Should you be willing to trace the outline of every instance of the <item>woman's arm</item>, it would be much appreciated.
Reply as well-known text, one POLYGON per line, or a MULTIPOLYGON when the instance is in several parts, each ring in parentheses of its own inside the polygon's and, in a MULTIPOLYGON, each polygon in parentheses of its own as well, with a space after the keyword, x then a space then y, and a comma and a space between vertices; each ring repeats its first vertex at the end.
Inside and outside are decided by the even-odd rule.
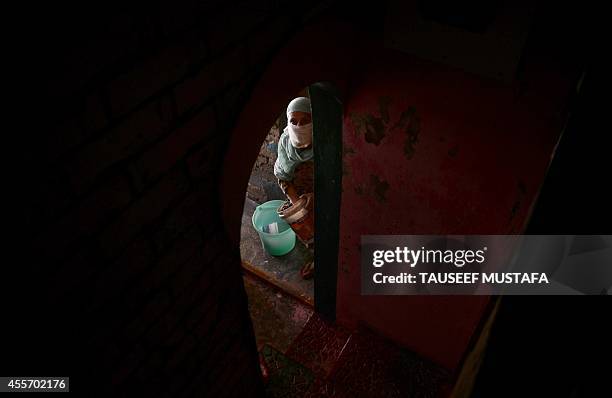
POLYGON ((278 183, 280 187, 283 192, 289 199, 292 204, 296 202, 299 198, 299 196, 296 190, 294 185, 291 181, 287 181, 279 179, 278 178, 278 183))

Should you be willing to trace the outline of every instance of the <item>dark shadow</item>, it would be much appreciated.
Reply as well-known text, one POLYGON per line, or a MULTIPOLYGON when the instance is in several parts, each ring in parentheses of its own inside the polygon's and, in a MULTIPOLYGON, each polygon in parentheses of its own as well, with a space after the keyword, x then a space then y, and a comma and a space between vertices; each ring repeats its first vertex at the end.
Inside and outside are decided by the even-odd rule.
POLYGON ((320 315, 329 320, 334 320, 336 316, 336 300, 338 261, 339 233, 342 175, 342 105, 338 91, 331 83, 316 83, 309 87, 313 116, 313 130, 315 146, 315 192, 316 196, 315 205, 315 309, 320 315))

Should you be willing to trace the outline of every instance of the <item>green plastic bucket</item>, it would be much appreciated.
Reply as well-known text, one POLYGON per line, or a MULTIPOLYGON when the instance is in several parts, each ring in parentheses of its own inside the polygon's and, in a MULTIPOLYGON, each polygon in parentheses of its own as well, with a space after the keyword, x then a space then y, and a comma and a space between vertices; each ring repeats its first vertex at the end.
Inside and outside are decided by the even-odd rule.
POLYGON ((281 256, 287 254, 294 248, 296 240, 296 235, 288 223, 279 217, 277 210, 284 202, 283 200, 273 200, 264 203, 256 207, 252 217, 252 222, 253 226, 258 233, 264 249, 270 254, 276 256, 281 256), (274 222, 278 223, 278 233, 272 233, 264 232, 263 227, 274 222))

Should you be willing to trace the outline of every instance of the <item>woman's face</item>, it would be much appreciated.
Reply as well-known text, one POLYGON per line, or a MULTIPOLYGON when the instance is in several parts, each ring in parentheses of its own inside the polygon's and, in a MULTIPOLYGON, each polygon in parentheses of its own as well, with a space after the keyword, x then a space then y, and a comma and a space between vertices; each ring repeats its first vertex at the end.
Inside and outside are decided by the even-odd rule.
POLYGON ((291 124, 295 126, 302 126, 311 123, 312 119, 311 118, 311 114, 306 112, 295 111, 290 113, 289 122, 291 124))

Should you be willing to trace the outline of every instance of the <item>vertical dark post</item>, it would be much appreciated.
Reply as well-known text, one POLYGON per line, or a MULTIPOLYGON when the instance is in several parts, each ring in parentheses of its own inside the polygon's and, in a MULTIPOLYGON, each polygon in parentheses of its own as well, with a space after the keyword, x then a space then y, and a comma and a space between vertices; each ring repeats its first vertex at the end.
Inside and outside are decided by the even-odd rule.
POLYGON ((340 206, 341 196, 342 158, 342 105, 333 87, 325 83, 317 83, 309 87, 313 117, 313 130, 315 169, 314 191, 315 195, 315 274, 314 286, 315 298, 315 309, 320 315, 329 320, 335 320, 336 312, 336 297, 338 262, 340 206))

